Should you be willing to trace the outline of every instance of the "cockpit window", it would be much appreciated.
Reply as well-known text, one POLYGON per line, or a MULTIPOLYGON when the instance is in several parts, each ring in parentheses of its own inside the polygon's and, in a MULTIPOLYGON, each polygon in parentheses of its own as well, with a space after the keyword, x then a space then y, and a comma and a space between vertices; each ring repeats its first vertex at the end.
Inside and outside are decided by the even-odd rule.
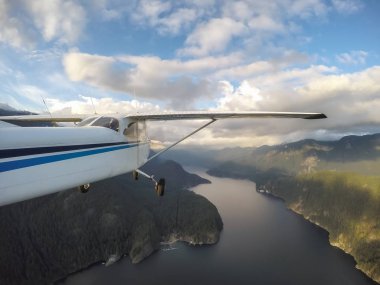
POLYGON ((110 117, 101 117, 93 123, 90 125, 95 126, 99 126, 109 128, 115 131, 118 131, 119 129, 119 122, 117 119, 110 117))
POLYGON ((146 132, 146 128, 145 121, 140 121, 136 122, 133 122, 129 123, 127 127, 123 132, 123 133, 127 138, 128 142, 137 142, 146 141, 147 139, 146 132))
POLYGON ((85 118, 87 119, 83 120, 76 125, 80 127, 88 125, 96 119, 98 117, 88 117, 90 118, 85 118))
POLYGON ((123 132, 124 136, 126 136, 128 141, 130 142, 134 142, 137 141, 137 133, 136 126, 137 126, 136 122, 131 122, 133 123, 129 123, 127 127, 123 132))

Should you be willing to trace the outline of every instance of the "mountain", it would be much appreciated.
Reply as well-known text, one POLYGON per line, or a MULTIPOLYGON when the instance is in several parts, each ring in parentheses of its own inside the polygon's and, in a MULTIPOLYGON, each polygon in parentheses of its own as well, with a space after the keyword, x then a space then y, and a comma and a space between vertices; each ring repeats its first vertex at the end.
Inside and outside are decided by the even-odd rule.
POLYGON ((9 104, 0 103, 0 116, 4 116, 21 115, 25 115, 36 114, 28 111, 24 111, 18 110, 8 105, 9 104))
POLYGON ((380 284, 380 134, 360 136, 348 136, 336 141, 327 141, 305 140, 293 143, 271 146, 265 146, 248 150, 245 155, 233 160, 226 161, 209 170, 209 174, 224 177, 248 178, 256 182, 259 191, 267 192, 283 199, 289 208, 328 231, 331 244, 339 247, 354 257, 357 263, 357 267, 380 284))
MULTIPOLYGON (((27 111, 18 110, 6 104, 2 103, 0 103, 0 116, 7 116, 28 115, 36 115, 36 113, 34 113, 27 111)), ((31 127, 50 126, 57 126, 57 124, 56 123, 44 122, 36 122, 18 121, 14 120, 16 121, 9 121, 9 123, 19 126, 26 127, 31 127)))
POLYGON ((223 162, 226 162, 240 159, 240 158, 245 156, 252 148, 233 147, 235 148, 225 148, 220 150, 216 149, 210 149, 206 147, 202 146, 198 147, 184 147, 178 146, 165 153, 162 157, 166 158, 164 159, 174 160, 182 164, 186 164, 187 166, 191 166, 207 168, 211 168, 216 166, 223 162))
POLYGON ((172 161, 155 160, 144 167, 144 171, 166 179, 165 197, 157 197, 152 183, 144 178, 134 182, 132 175, 124 175, 92 184, 90 191, 85 194, 80 193, 77 188, 6 206, 0 208, 0 265, 0 284, 49 284, 77 271, 104 260, 107 266, 127 254, 133 263, 138 263, 158 249, 161 241, 182 240, 192 244, 212 244, 218 241, 223 224, 216 207, 205 198, 185 189, 203 183, 211 183, 207 180, 187 172, 178 164, 172 161))

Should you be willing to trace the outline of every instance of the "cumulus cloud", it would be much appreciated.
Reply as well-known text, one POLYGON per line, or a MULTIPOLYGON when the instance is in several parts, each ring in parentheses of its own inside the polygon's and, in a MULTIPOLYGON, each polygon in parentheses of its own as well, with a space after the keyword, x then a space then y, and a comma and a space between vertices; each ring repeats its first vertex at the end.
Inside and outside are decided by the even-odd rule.
POLYGON ((223 96, 218 100, 217 109, 218 110, 228 111, 257 110, 257 103, 263 100, 263 98, 260 94, 260 90, 254 86, 251 86, 248 81, 243 81, 238 88, 235 89, 230 82, 226 81, 220 81, 220 89, 223 96))
MULTIPOLYGON (((220 81, 219 86, 222 95, 211 110, 250 110, 324 112, 329 119, 321 120, 281 119, 253 119, 221 120, 202 131, 202 133, 185 141, 184 144, 193 145, 204 145, 221 148, 231 145, 242 146, 259 146, 265 144, 273 144, 298 140, 306 138, 325 139, 336 139, 344 135, 355 133, 361 134, 379 131, 380 118, 377 113, 380 103, 380 83, 376 80, 380 74, 380 67, 374 67, 360 72, 343 74, 339 75, 326 73, 306 72, 309 76, 307 80, 302 72, 289 73, 283 71, 286 75, 278 77, 288 81, 291 73, 295 78, 290 81, 298 81, 297 76, 303 76, 303 86, 292 90, 280 90, 269 95, 266 89, 262 90, 247 81, 243 81, 236 88, 229 81, 220 81)), ((167 144, 171 143, 200 126, 203 122, 198 121, 180 122, 150 123, 150 129, 151 137, 167 144)))
MULTIPOLYGON (((248 109, 247 104, 251 105, 253 109, 257 108, 262 111, 268 110, 275 111, 325 112, 329 119, 321 120, 277 119, 239 120, 220 121, 219 128, 212 128, 211 136, 220 138, 224 136, 241 138, 242 145, 260 145, 263 138, 273 142, 286 141, 293 141, 305 138, 330 139, 353 133, 369 133, 379 131, 380 118, 377 111, 380 106, 380 84, 377 79, 380 74, 380 67, 376 66, 359 72, 336 75, 336 74, 310 74, 308 79, 301 88, 292 89, 292 93, 285 89, 269 94, 266 89, 259 91, 257 87, 244 81, 238 88, 233 88, 229 83, 224 83, 225 95, 218 102, 218 108, 232 110, 236 108, 248 109), (238 90, 248 86, 252 91, 245 93, 238 90)), ((288 74, 284 76, 279 78, 288 78, 288 74)), ((297 78, 297 73, 292 74, 297 78)))
POLYGON ((25 4, 32 17, 34 23, 41 33, 46 42, 56 39, 64 43, 72 43, 76 41, 81 33, 85 25, 86 17, 85 11, 76 1, 64 0, 42 0, 38 1, 26 1, 25 4))
POLYGON ((185 43, 185 47, 178 50, 179 55, 192 56, 202 56, 219 52, 225 50, 230 42, 235 39, 239 39, 242 45, 249 49, 255 49, 267 48, 269 39, 273 39, 277 35, 285 35, 299 34, 302 30, 297 23, 297 21, 309 21, 315 18, 325 18, 329 11, 329 7, 325 2, 316 0, 303 0, 291 1, 277 0, 268 2, 253 0, 244 0, 240 1, 221 1, 219 4, 220 9, 215 9, 212 15, 208 15, 205 21, 202 17, 202 22, 197 24, 194 30, 188 35, 185 43))
POLYGON ((101 114, 128 114, 142 111, 149 112, 159 111, 159 107, 150 103, 136 100, 122 101, 117 101, 109 97, 98 98, 94 98, 80 95, 77 100, 71 100, 65 101, 55 98, 47 98, 46 102, 52 114, 59 115, 83 114, 87 115, 92 114, 96 111, 96 113, 101 114))
MULTIPOLYGON (((326 120, 311 121, 295 119, 283 120, 274 119, 256 120, 236 120, 218 122, 218 128, 212 126, 202 142, 210 141, 215 137, 221 144, 226 134, 229 139, 239 137, 243 145, 256 145, 270 137, 272 142, 276 142, 285 137, 288 141, 309 137, 331 137, 334 133, 344 134, 350 132, 350 127, 355 126, 356 130, 368 131, 380 122, 378 115, 380 86, 376 80, 380 75, 380 67, 375 67, 356 73, 339 74, 336 66, 312 65, 301 68, 291 64, 292 60, 286 57, 272 61, 257 61, 244 66, 242 57, 238 54, 222 57, 208 57, 189 60, 166 60, 152 56, 129 56, 108 57, 75 52, 67 53, 63 62, 67 74, 71 80, 83 82, 103 89, 131 93, 135 90, 139 100, 157 100, 170 103, 166 106, 173 109, 193 109, 192 103, 205 100, 212 110, 242 110, 324 112, 330 117, 326 120)), ((174 137, 196 128, 193 121, 175 132, 176 127, 170 125, 165 140, 170 142, 172 130, 174 137)))
POLYGON ((33 36, 33 31, 27 27, 24 23, 20 18, 16 16, 17 1, 13 2, 6 0, 0 0, 0 41, 9 45, 16 48, 32 48, 36 42, 33 36))
POLYGON ((69 44, 74 43, 82 33, 86 23, 86 14, 84 8, 75 1, 67 0, 44 0, 38 1, 16 0, 12 1, 8 0, 0 0, 0 41, 17 48, 22 49, 30 49, 36 46, 40 36, 47 42, 51 42, 56 40, 62 43, 69 44))
POLYGON ((206 57, 201 60, 199 59, 184 61, 174 60, 165 60, 152 56, 128 56, 108 57, 88 54, 77 52, 70 52, 64 56, 63 63, 66 73, 71 80, 84 82, 90 85, 102 88, 102 89, 135 94, 140 98, 155 99, 169 103, 172 107, 181 108, 190 108, 195 101, 201 97, 210 99, 215 96, 218 89, 217 83, 208 79, 207 75, 210 71, 229 66, 241 60, 239 55, 234 54, 223 57, 206 57))

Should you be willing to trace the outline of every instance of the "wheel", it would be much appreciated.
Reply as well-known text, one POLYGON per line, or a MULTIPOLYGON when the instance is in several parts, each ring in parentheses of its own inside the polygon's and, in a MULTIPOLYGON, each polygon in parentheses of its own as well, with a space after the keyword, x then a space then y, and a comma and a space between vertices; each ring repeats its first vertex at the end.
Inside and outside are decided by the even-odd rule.
POLYGON ((134 180, 138 180, 139 176, 139 173, 138 172, 134 170, 132 173, 132 175, 134 179, 134 180))
POLYGON ((85 184, 78 187, 78 188, 81 193, 86 193, 88 192, 90 188, 90 184, 85 184))
POLYGON ((165 179, 161 178, 156 185, 155 188, 157 195, 161 197, 164 195, 165 189, 165 179))

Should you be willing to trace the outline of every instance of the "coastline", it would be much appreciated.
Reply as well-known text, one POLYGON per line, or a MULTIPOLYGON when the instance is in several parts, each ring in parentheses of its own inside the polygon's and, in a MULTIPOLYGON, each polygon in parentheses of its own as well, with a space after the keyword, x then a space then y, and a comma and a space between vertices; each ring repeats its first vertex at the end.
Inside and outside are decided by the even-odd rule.
MULTIPOLYGON (((352 252, 347 248, 346 244, 340 242, 336 242, 332 240, 331 236, 332 234, 327 227, 324 226, 319 222, 305 215, 301 208, 300 210, 297 203, 293 205, 284 197, 278 194, 275 194, 273 190, 276 190, 275 185, 271 183, 261 181, 262 188, 259 188, 265 191, 263 192, 258 191, 259 187, 257 184, 257 189, 256 191, 260 194, 281 200, 285 203, 286 207, 294 213, 301 216, 305 220, 317 226, 327 232, 328 236, 328 240, 330 245, 341 250, 346 254, 353 258, 355 264, 355 268, 361 272, 375 284, 380 284, 380 276, 374 276, 374 274, 371 274, 372 267, 367 269, 360 263, 352 252)), ((222 172, 222 176, 219 170, 212 169, 207 171, 209 175, 217 177, 229 177, 237 179, 247 179, 255 183, 256 183, 251 177, 247 177, 243 175, 236 176, 225 171, 222 172)))
POLYGON ((379 279, 375 279, 370 276, 369 272, 366 272, 366 270, 360 267, 360 265, 354 255, 345 248, 344 244, 339 243, 337 242, 333 242, 331 239, 331 234, 327 228, 323 227, 319 222, 314 220, 307 216, 295 207, 288 204, 286 200, 286 199, 271 192, 266 192, 268 193, 259 193, 268 196, 272 198, 279 199, 285 203, 286 207, 290 210, 295 214, 300 216, 305 220, 325 231, 327 232, 328 236, 329 244, 333 247, 337 248, 342 251, 346 254, 353 258, 353 259, 355 263, 355 268, 361 272, 368 278, 374 282, 376 282, 373 284, 380 284, 380 277, 379 279))
POLYGON ((163 245, 173 245, 178 242, 182 242, 189 246, 207 246, 217 244, 220 236, 220 231, 217 238, 214 242, 204 242, 199 243, 192 241, 190 237, 186 239, 181 237, 177 237, 177 234, 173 234, 169 235, 168 239, 163 239, 160 243, 160 247, 154 250, 147 255, 142 259, 137 262, 133 262, 133 261, 128 253, 124 253, 118 256, 118 258, 109 263, 110 259, 116 254, 111 254, 107 260, 100 260, 90 264, 83 268, 81 268, 76 271, 70 273, 63 277, 58 279, 53 282, 55 284, 63 284, 69 277, 87 270, 95 266, 102 265, 106 267, 118 262, 125 258, 129 258, 130 262, 134 265, 136 265, 142 262, 147 258, 148 258, 152 255, 161 250, 163 245))

